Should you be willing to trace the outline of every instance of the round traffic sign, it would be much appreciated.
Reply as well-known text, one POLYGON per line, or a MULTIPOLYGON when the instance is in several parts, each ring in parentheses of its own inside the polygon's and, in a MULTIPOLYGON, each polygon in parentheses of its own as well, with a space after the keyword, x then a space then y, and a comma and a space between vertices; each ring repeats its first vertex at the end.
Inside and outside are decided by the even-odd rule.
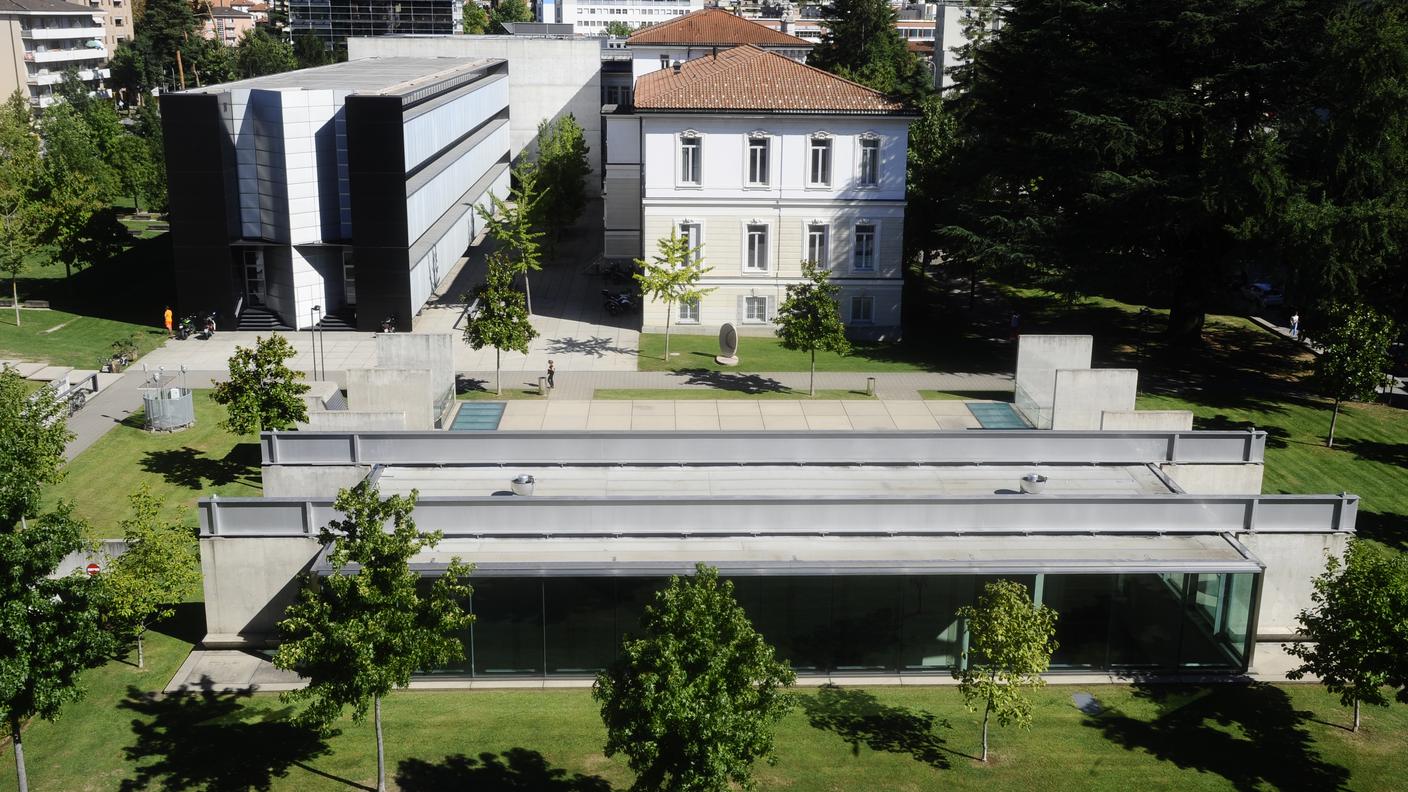
POLYGON ((94 562, 93 562, 86 565, 85 570, 89 576, 96 576, 100 571, 100 565, 94 562))

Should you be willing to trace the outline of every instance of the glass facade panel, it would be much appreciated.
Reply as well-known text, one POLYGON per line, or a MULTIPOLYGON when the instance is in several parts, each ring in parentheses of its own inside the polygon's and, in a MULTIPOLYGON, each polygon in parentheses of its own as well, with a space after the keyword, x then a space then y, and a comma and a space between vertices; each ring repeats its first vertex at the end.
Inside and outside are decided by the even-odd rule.
MULTIPOLYGON (((1002 576, 750 576, 731 579, 735 595, 756 628, 775 648, 778 656, 801 673, 854 672, 947 672, 959 663, 967 635, 955 611, 973 602, 984 584, 995 579, 1016 580, 1059 614, 1052 670, 1128 668, 1238 670, 1245 667, 1258 587, 1257 574, 1157 574, 1063 574, 1002 576)), ((469 605, 477 619, 463 637, 467 660, 426 673, 484 676, 590 675, 608 666, 625 638, 638 635, 642 613, 667 581, 663 578, 575 578, 543 579, 477 578, 469 605)))

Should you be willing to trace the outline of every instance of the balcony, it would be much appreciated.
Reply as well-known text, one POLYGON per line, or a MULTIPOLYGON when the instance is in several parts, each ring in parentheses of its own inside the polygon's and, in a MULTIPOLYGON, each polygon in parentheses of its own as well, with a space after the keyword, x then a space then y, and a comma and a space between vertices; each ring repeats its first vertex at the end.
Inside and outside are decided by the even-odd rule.
POLYGON ((42 63, 65 63, 79 61, 86 61, 103 60, 107 58, 106 48, 100 47, 96 48, 80 47, 71 49, 52 49, 44 51, 25 51, 24 56, 25 62, 42 63))
POLYGON ((104 35, 104 27, 100 25, 92 25, 88 26, 62 27, 38 27, 21 30, 21 38, 30 40, 101 39, 104 35))
MULTIPOLYGON (((64 72, 50 72, 29 74, 26 82, 30 85, 56 85, 62 83, 64 72)), ((77 74, 80 80, 88 82, 100 79, 106 79, 110 77, 110 70, 106 68, 100 69, 84 69, 78 70, 77 74)))

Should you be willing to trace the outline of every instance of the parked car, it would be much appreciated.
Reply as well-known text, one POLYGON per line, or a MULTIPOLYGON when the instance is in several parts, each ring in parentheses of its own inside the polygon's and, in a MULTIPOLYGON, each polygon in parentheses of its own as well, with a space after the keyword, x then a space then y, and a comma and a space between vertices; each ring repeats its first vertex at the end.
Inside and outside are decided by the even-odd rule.
POLYGON ((1285 299, 1282 290, 1273 286, 1268 282, 1255 282, 1245 286, 1240 290, 1243 296, 1260 307, 1264 308, 1284 305, 1285 299))

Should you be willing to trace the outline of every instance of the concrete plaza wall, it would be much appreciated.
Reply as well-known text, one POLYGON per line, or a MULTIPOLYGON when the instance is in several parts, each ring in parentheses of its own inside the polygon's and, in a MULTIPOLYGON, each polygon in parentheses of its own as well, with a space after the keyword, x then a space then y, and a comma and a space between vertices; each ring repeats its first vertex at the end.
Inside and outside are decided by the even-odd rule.
POLYGON ((1055 385, 1051 413, 1051 428, 1057 430, 1097 430, 1102 428, 1102 416, 1105 411, 1133 411, 1137 392, 1138 372, 1134 369, 1058 369, 1055 373, 1055 385))
POLYGON ((296 598, 300 583, 300 574, 308 568, 319 550, 319 542, 313 537, 281 538, 240 538, 208 537, 200 540, 207 633, 203 641, 206 648, 267 646, 277 641, 277 622, 282 619, 286 609, 296 598))
POLYGON ((503 58, 509 62, 510 155, 516 160, 525 151, 533 155, 537 149, 537 128, 540 121, 557 119, 570 113, 583 128, 592 176, 586 182, 588 195, 599 195, 601 182, 601 44, 599 38, 559 39, 500 35, 454 36, 389 36, 348 38, 348 53, 351 60, 373 57, 426 57, 503 58))
POLYGON ((1235 464, 1173 464, 1161 464, 1161 469, 1187 493, 1203 495, 1231 494, 1236 495, 1261 494, 1264 474, 1264 465, 1259 463, 1235 464))
POLYGON ((1237 538, 1266 565, 1257 634, 1272 639, 1297 633, 1296 618, 1300 611, 1312 606, 1313 579, 1324 571, 1326 560, 1332 555, 1343 557, 1351 533, 1332 534, 1242 534, 1237 538))
POLYGON ((1021 335, 1018 341, 1018 354, 1015 381, 1015 405, 1037 429, 1051 429, 1051 410, 1054 403, 1056 370, 1061 369, 1088 369, 1092 360, 1093 337, 1088 335, 1021 335))
POLYGON ((1100 430, 1144 430, 1167 431, 1191 431, 1193 427, 1193 415, 1192 411, 1174 410, 1157 411, 1127 410, 1107 410, 1102 413, 1100 430))
POLYGON ((348 380, 348 408, 354 412, 402 412, 405 416, 405 430, 435 430, 435 402, 438 395, 433 387, 433 375, 429 369, 379 368, 373 369, 349 369, 346 373, 348 380))
POLYGON ((456 336, 451 334, 394 333, 376 335, 377 368, 385 368, 426 370, 430 372, 432 390, 437 399, 447 392, 453 394, 456 382, 454 358, 456 336))
POLYGON ((299 431, 330 431, 334 432, 355 431, 406 430, 406 417, 404 411, 363 411, 337 410, 333 411, 310 412, 308 422, 298 426, 299 431))

